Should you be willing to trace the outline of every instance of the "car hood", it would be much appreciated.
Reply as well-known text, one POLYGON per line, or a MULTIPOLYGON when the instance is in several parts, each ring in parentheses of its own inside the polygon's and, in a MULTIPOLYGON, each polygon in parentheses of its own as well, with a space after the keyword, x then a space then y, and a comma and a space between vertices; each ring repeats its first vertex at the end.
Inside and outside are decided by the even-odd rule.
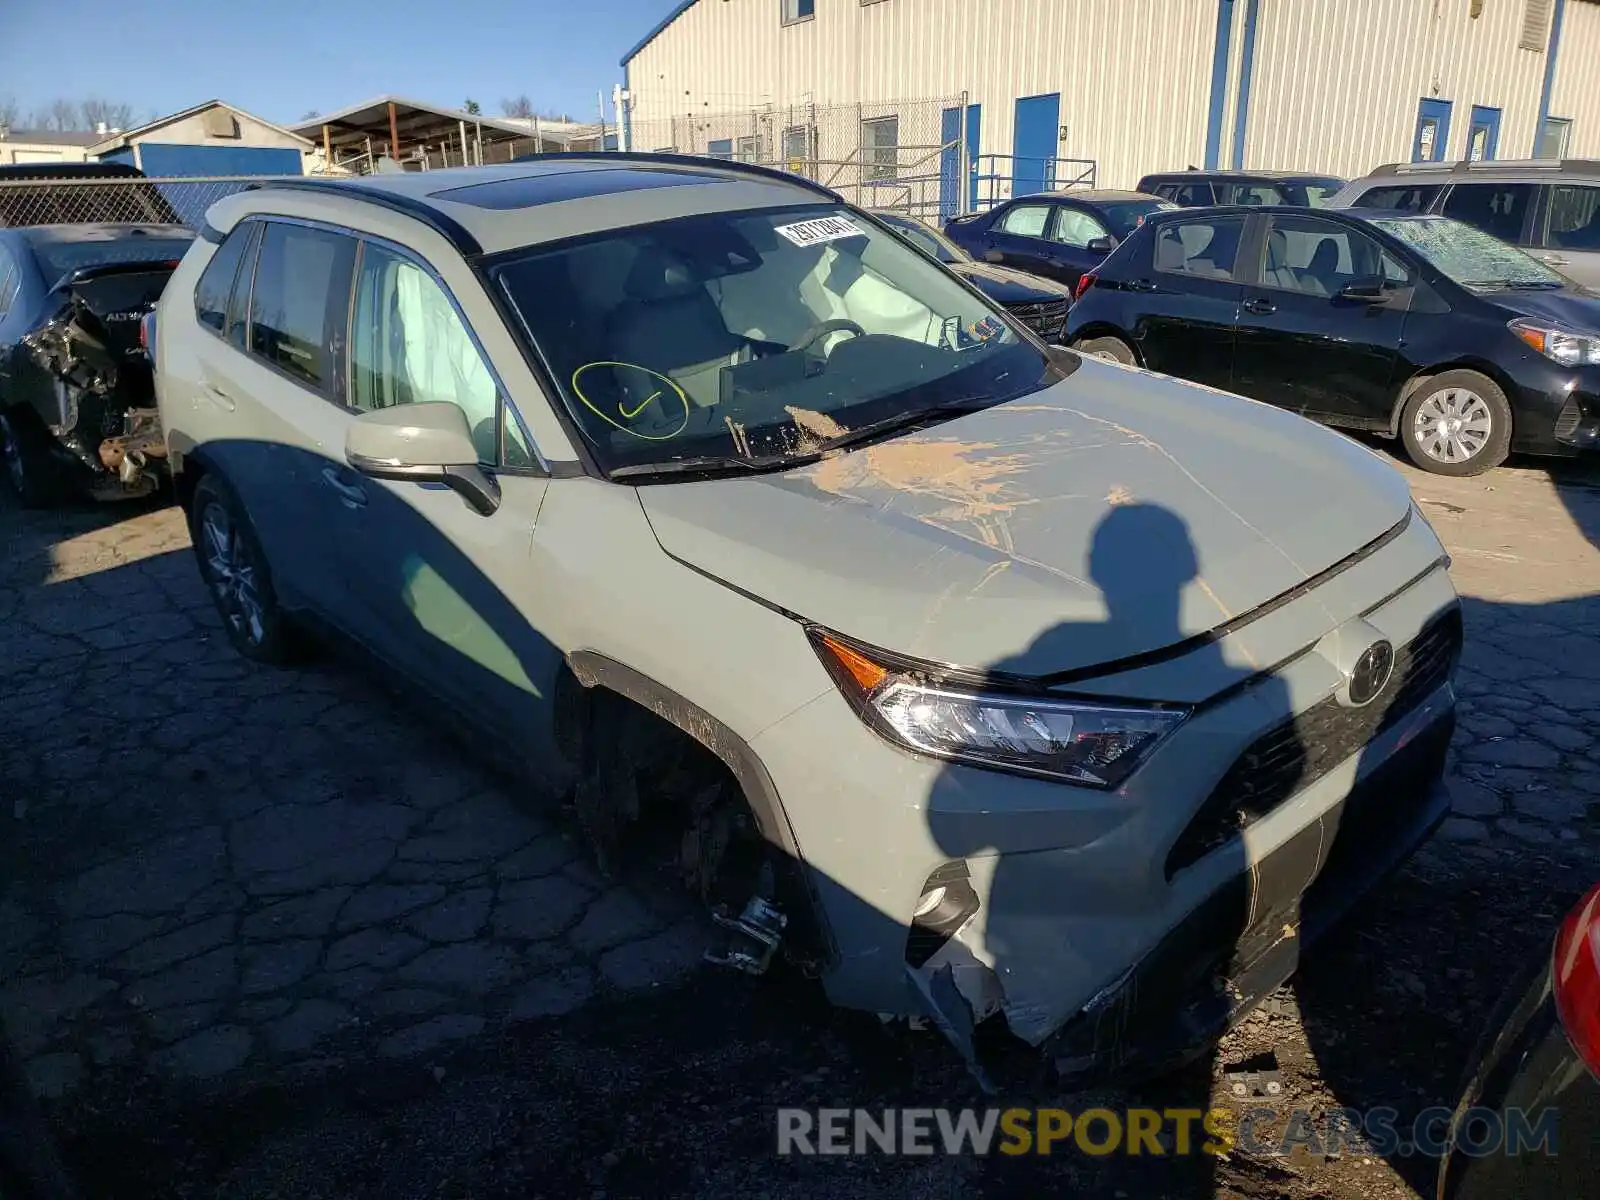
POLYGON ((1411 500, 1405 480, 1370 450, 1285 412, 1223 393, 1095 360, 1085 360, 1067 379, 1025 398, 783 473, 640 487, 640 500, 665 552, 698 570, 800 617, 867 643, 934 662, 1035 675, 1080 669, 1163 648, 1244 614, 1342 560, 1404 519, 1411 500))
POLYGON ((1071 289, 1047 279, 1021 271, 988 263, 970 261, 945 264, 951 271, 970 281, 994 301, 1003 305, 1071 299, 1071 289))
POLYGON ((1499 307, 1523 316, 1547 320, 1581 331, 1600 332, 1600 293, 1574 284, 1560 290, 1529 290, 1507 289, 1491 293, 1488 297, 1499 307))

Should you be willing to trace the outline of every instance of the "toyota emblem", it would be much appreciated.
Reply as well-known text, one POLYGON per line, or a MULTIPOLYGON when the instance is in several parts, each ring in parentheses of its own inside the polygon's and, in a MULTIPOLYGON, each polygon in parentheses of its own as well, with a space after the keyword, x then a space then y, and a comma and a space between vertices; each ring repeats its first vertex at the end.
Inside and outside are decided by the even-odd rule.
POLYGON ((1347 691, 1350 704, 1355 707, 1361 707, 1370 703, 1380 695, 1391 679, 1394 670, 1395 656, 1393 644, 1386 640, 1379 640, 1367 648, 1358 659, 1351 671, 1347 691))

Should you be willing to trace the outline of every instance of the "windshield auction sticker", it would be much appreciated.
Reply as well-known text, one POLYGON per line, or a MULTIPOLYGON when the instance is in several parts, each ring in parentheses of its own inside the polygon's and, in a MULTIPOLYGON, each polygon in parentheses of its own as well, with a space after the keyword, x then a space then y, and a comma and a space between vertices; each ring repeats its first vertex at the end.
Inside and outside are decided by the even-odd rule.
POLYGON ((776 232, 794 244, 803 247, 850 237, 865 236, 865 231, 846 218, 838 216, 829 216, 776 227, 776 232))

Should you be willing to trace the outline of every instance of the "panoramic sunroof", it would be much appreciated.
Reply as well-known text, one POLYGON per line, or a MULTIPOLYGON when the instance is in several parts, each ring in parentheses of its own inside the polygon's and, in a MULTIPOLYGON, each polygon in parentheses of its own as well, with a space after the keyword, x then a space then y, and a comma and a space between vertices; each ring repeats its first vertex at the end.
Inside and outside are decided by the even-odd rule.
POLYGON ((588 170, 550 173, 458 187, 431 193, 432 198, 488 209, 506 210, 527 208, 550 203, 644 189, 709 184, 724 181, 714 176, 669 170, 642 170, 622 168, 601 168, 588 170))

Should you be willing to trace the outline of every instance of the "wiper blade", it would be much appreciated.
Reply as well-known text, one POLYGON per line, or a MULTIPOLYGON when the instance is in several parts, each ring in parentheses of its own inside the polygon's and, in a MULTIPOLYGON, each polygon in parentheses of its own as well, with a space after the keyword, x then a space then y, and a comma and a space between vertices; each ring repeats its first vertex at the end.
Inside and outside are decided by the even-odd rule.
POLYGON ((628 464, 611 469, 608 473, 612 479, 674 474, 703 473, 726 473, 749 474, 778 469, 786 469, 798 464, 793 456, 770 456, 746 459, 733 456, 708 455, 683 458, 650 463, 628 464))
POLYGON ((894 433, 975 412, 1000 402, 1000 397, 985 395, 964 398, 902 413, 846 431, 811 447, 812 453, 821 454, 866 443, 894 433))
POLYGON ((1507 281, 1507 287, 1526 290, 1560 288, 1566 286, 1563 282, 1556 280, 1520 280, 1516 281, 1507 281))

